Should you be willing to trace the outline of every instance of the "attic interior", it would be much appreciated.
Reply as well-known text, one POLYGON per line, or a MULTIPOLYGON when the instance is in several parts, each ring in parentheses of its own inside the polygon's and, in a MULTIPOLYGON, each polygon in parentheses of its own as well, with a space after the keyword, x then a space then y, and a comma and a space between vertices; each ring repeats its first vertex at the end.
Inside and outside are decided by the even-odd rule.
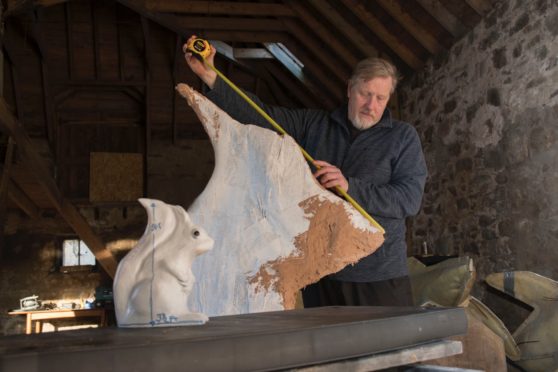
MULTIPOLYGON (((146 228, 146 212, 136 199, 153 198, 187 209, 210 181, 215 162, 213 148, 196 114, 175 91, 176 84, 184 82, 203 94, 209 89, 186 66, 182 46, 191 34, 208 40, 217 50, 216 67, 241 88, 254 93, 266 103, 292 108, 311 108, 331 111, 346 101, 347 83, 355 63, 371 55, 391 60, 403 77, 388 105, 393 116, 414 126, 420 137, 429 172, 419 214, 407 219, 407 256, 429 261, 466 260, 466 282, 460 290, 468 295, 444 306, 464 308, 480 301, 505 326, 491 331, 501 339, 500 359, 491 363, 513 370, 540 370, 557 365, 541 356, 558 352, 558 339, 532 327, 557 325, 558 271, 558 166, 554 160, 558 154, 558 3, 553 0, 522 1, 518 0, 314 0, 172 1, 142 0, 2 0, 0 134, 0 219, 3 228, 0 232, 0 320, 4 339, 26 332, 25 318, 8 313, 23 307, 23 299, 37 295, 42 304, 73 309, 89 306, 106 307, 106 324, 116 327, 109 294, 118 263, 139 240, 146 228), (486 283, 487 276, 501 272, 534 273, 537 296, 514 296, 486 283), (94 265, 67 262, 81 240, 92 251, 94 265), (539 346, 525 349, 518 341, 527 321, 539 346), (533 308, 544 314, 532 319, 533 308)), ((80 327, 80 321, 43 322, 42 331, 80 327)), ((464 368, 478 368, 478 360, 459 365, 464 368)))

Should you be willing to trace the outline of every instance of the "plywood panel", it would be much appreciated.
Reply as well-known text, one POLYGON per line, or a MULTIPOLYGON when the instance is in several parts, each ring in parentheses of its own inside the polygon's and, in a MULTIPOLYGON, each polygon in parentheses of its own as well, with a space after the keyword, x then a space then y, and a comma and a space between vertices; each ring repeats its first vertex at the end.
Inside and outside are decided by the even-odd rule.
POLYGON ((142 154, 132 153, 104 153, 92 152, 90 155, 90 201, 97 202, 133 201, 143 196, 143 158, 142 154))

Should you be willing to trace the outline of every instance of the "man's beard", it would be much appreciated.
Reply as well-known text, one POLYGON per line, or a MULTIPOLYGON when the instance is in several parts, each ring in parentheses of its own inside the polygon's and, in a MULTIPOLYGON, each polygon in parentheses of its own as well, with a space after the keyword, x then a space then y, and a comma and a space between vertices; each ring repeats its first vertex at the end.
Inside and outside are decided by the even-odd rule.
POLYGON ((376 122, 375 120, 371 118, 371 119, 366 121, 359 118, 359 117, 358 113, 353 119, 349 119, 354 127, 360 130, 365 130, 373 126, 376 122))

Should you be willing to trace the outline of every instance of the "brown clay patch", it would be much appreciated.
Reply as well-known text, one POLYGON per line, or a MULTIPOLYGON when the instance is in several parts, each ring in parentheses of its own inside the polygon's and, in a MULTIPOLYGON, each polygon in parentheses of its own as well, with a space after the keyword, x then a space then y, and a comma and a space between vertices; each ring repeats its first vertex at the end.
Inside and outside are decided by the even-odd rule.
POLYGON ((318 196, 314 196, 299 203, 300 207, 304 209, 306 215, 311 215, 309 229, 295 238, 297 253, 285 258, 271 261, 262 266, 256 275, 248 279, 250 283, 268 291, 273 287, 283 297, 283 305, 285 309, 294 309, 297 291, 306 286, 317 281, 322 277, 340 270, 349 264, 354 264, 360 259, 373 253, 385 241, 381 232, 373 233, 354 227, 351 222, 342 202, 336 203, 326 200, 320 200, 318 196))

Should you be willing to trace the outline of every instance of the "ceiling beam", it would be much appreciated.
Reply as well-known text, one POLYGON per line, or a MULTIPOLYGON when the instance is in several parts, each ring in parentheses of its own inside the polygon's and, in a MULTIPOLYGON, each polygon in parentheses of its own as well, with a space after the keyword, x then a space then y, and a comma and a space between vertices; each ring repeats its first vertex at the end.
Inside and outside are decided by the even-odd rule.
POLYGON ((33 10, 35 6, 35 0, 8 0, 6 6, 6 10, 2 13, 2 18, 5 19, 9 17, 16 16, 20 14, 29 12, 33 10))
POLYGON ((424 48, 428 50, 433 55, 438 53, 445 48, 438 42, 436 37, 430 33, 428 29, 423 27, 421 23, 416 20, 409 12, 408 7, 406 10, 404 2, 402 5, 401 0, 376 0, 379 5, 385 10, 407 31, 411 34, 411 36, 420 42, 424 48))
POLYGON ((0 257, 2 256, 5 248, 4 231, 6 225, 7 215, 8 210, 7 205, 8 192, 11 182, 11 171, 13 162, 14 154, 14 149, 15 145, 13 139, 9 135, 8 140, 4 163, 0 180, 0 257))
POLYGON ((291 107, 294 105, 294 101, 291 95, 286 94, 286 92, 279 85, 276 78, 274 78, 272 74, 270 74, 269 70, 263 67, 270 63, 262 63, 258 61, 253 61, 252 59, 251 64, 252 68, 258 72, 258 76, 262 77, 265 83, 271 92, 272 96, 276 99, 276 104, 282 106, 287 107, 291 107))
POLYGON ((14 204, 15 204, 26 214, 33 219, 39 219, 40 215, 40 210, 36 205, 21 189, 17 184, 12 181, 8 188, 8 195, 14 204))
POLYGON ((491 10, 492 10, 493 6, 490 1, 486 0, 465 0, 468 5, 472 8, 481 16, 483 16, 491 10))
POLYGON ((285 31, 284 25, 279 21, 275 19, 258 18, 220 17, 187 16, 186 16, 175 16, 180 22, 179 26, 183 29, 198 30, 196 29, 211 30, 221 30, 244 31, 261 31, 270 32, 285 31))
POLYGON ((261 48, 233 48, 233 55, 235 59, 274 59, 273 55, 265 49, 261 48))
POLYGON ((11 112, 3 98, 0 98, 0 125, 14 140, 18 146, 18 150, 23 160, 23 164, 35 175, 38 182, 44 190, 46 195, 59 212, 64 219, 73 229, 82 241, 83 240, 95 255, 100 264, 110 277, 114 278, 118 262, 110 251, 105 245, 99 236, 94 232, 85 219, 73 205, 63 197, 43 158, 37 152, 23 126, 11 112))
POLYGON ((352 69, 359 61, 359 60, 350 49, 345 46, 330 30, 319 21, 297 0, 287 0, 287 4, 295 11, 297 15, 306 26, 309 29, 313 32, 320 38, 322 43, 327 44, 336 54, 336 58, 338 58, 345 63, 347 67, 352 69))
POLYGON ((324 101, 328 108, 334 106, 333 102, 323 95, 322 90, 318 87, 307 77, 303 71, 301 66, 289 56, 289 54, 279 45, 275 43, 264 43, 264 45, 269 52, 301 83, 316 97, 325 97, 324 101))
POLYGON ((293 76, 290 74, 277 63, 267 63, 265 67, 279 84, 283 86, 286 91, 301 103, 301 107, 310 108, 324 108, 324 106, 320 104, 321 97, 316 96, 303 85, 297 84, 293 81, 293 76), (300 89, 301 85, 305 89, 300 89))
POLYGON ((336 27, 338 31, 344 35, 346 39, 352 43, 367 57, 377 57, 379 54, 378 50, 374 48, 368 40, 354 27, 337 12, 327 1, 319 0, 307 0, 313 6, 315 10, 328 20, 332 25, 336 27))
POLYGON ((330 73, 338 78, 339 82, 343 83, 342 89, 344 85, 348 80, 350 74, 349 70, 338 63, 337 58, 331 58, 331 52, 329 52, 313 38, 308 33, 307 28, 300 25, 297 21, 290 19, 284 19, 283 22, 293 38, 303 45, 306 50, 314 55, 316 60, 320 61, 325 67, 329 69, 330 73))
MULTIPOLYGON (((342 0, 345 5, 381 40, 390 48, 409 66, 413 69, 416 70, 422 66, 422 62, 420 58, 415 55, 412 51, 401 43, 400 39, 384 26, 381 20, 372 13, 368 11, 361 1, 351 0, 342 0)), ((348 34, 347 37, 351 38, 348 34)))
POLYGON ((440 0, 415 0, 429 13, 448 31, 455 37, 453 38, 459 38, 467 32, 467 29, 463 23, 446 8, 440 0))
POLYGON ((291 9, 282 4, 241 2, 190 1, 178 0, 146 0, 145 7, 150 11, 174 13, 182 13, 212 15, 216 14, 229 15, 260 16, 292 17, 295 16, 291 9))

